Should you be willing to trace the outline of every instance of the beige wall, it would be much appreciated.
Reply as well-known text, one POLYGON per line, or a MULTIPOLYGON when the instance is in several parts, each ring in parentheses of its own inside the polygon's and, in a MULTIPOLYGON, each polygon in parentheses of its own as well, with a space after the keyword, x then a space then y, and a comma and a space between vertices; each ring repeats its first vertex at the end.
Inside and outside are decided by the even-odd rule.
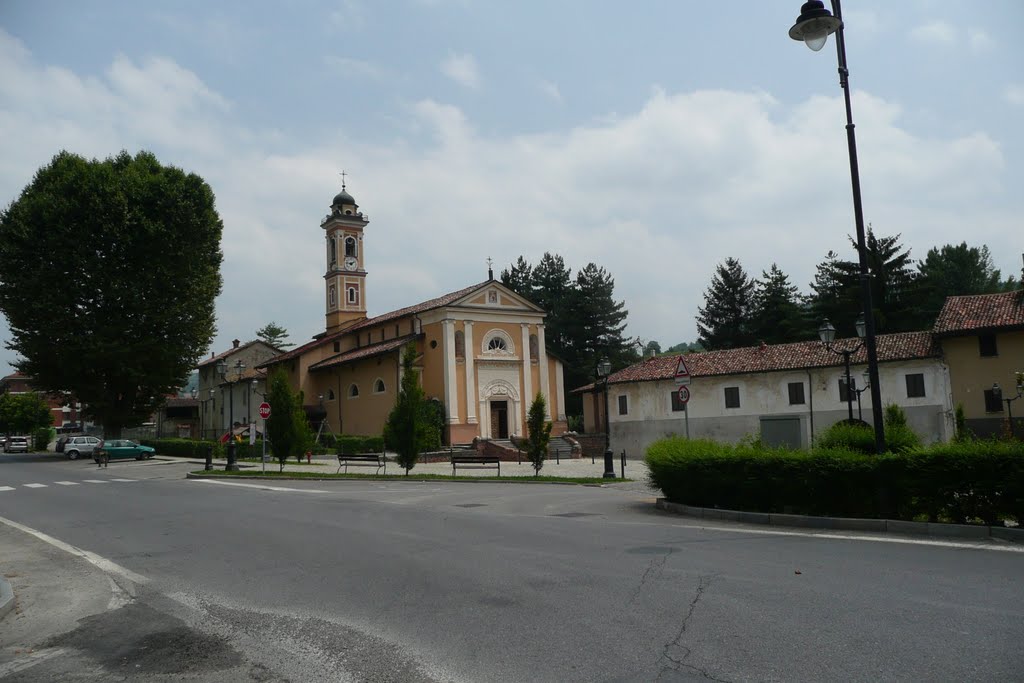
MULTIPOLYGON (((985 412, 984 390, 989 389, 997 382, 1002 389, 1005 398, 1015 395, 1015 372, 1024 371, 1024 331, 996 333, 997 356, 985 357, 980 356, 979 340, 977 336, 950 337, 939 339, 950 373, 954 405, 962 403, 966 419, 993 418, 1002 418, 1004 413, 989 413, 985 412)), ((1024 414, 1024 406, 1015 405, 1014 414, 1024 414)))

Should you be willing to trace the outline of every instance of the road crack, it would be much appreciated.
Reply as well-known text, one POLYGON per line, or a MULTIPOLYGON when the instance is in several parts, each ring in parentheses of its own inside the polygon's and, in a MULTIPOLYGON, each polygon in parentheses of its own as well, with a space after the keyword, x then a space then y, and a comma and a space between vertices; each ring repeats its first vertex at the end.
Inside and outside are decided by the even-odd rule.
POLYGON ((669 671, 678 671, 685 669, 698 674, 709 680, 725 683, 730 683, 725 679, 716 677, 703 668, 687 663, 687 659, 692 655, 692 649, 682 644, 691 620, 698 604, 713 581, 714 576, 700 576, 695 595, 691 601, 675 635, 671 640, 665 643, 661 658, 664 662, 656 680, 660 680, 669 671))
POLYGON ((644 587, 650 580, 658 578, 661 574, 667 561, 675 549, 669 547, 666 552, 659 557, 652 558, 640 579, 627 604, 632 605, 639 597, 644 587))

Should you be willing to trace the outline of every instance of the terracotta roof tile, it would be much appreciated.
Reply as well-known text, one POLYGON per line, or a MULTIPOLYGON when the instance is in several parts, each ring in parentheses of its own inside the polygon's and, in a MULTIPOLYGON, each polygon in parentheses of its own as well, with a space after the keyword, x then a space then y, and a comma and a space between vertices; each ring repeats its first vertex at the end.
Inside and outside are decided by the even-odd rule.
POLYGON ((981 330, 1004 329, 1024 329, 1024 292, 1018 291, 995 294, 981 295, 951 296, 947 298, 936 320, 932 333, 942 336, 947 336, 981 330))
MULTIPOLYGON (((703 377, 800 369, 843 365, 843 355, 825 349, 818 340, 785 344, 759 346, 685 354, 686 363, 692 377, 703 377)), ((940 353, 929 332, 912 332, 876 336, 876 345, 879 362, 939 357, 940 353)), ((674 378, 678 355, 652 357, 611 374, 609 384, 665 380, 674 378)), ((854 348, 860 339, 836 339, 833 345, 835 349, 854 348)), ((851 355, 851 364, 865 364, 867 360, 866 349, 862 347, 851 355)), ((593 389, 594 383, 573 390, 577 392, 593 389)))
POLYGON ((308 367, 310 371, 322 370, 391 351, 400 348, 409 342, 416 339, 421 335, 413 334, 351 350, 321 361, 308 367))

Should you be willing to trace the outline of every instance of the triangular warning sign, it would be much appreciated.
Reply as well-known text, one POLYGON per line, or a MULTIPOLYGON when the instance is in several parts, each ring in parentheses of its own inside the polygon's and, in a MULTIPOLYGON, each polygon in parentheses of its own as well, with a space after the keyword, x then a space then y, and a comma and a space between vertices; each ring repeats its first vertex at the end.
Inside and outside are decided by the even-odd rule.
POLYGON ((683 356, 681 354, 678 358, 677 366, 674 377, 676 383, 682 385, 690 384, 691 376, 683 356))

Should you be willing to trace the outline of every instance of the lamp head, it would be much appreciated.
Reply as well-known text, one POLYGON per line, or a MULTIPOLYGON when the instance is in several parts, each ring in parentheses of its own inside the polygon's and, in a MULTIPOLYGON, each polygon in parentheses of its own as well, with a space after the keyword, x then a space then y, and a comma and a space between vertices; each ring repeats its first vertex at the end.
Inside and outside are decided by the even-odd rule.
POLYGON ((222 377, 226 376, 227 366, 226 360, 222 359, 216 363, 216 367, 218 374, 222 377))
POLYGON ((996 400, 1001 401, 1002 399, 1002 391, 997 382, 994 382, 992 388, 992 393, 996 400))
POLYGON ((865 369, 862 374, 864 382, 864 387, 866 388, 870 386, 870 373, 869 369, 865 369))
POLYGON ((835 329, 828 319, 824 319, 818 331, 820 339, 825 345, 830 345, 835 339, 836 333, 835 329))
POLYGON ((855 323, 856 330, 859 338, 864 339, 866 332, 866 325, 863 313, 861 316, 859 316, 855 323))
POLYGON ((607 377, 610 372, 611 365, 607 357, 602 357, 597 366, 597 375, 602 378, 607 377))
POLYGON ((190 391, 190 392, 192 399, 196 398, 198 394, 198 389, 194 388, 190 391))
POLYGON ((829 10, 825 9, 824 4, 821 0, 810 0, 802 5, 800 15, 789 31, 789 35, 792 39, 804 42, 813 51, 820 51, 827 40, 828 35, 834 33, 842 26, 842 22, 831 14, 829 10))

